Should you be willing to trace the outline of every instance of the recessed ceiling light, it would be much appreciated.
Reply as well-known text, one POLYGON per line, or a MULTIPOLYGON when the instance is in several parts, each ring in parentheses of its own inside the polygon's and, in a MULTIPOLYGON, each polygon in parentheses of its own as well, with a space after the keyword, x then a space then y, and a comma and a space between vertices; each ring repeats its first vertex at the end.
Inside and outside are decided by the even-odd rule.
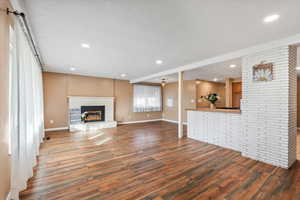
POLYGON ((214 82, 218 81, 218 78, 214 78, 213 81, 216 81, 214 82))
POLYGON ((73 71, 77 70, 73 67, 70 67, 71 72, 72 71, 73 71))
POLYGON ((82 43, 81 46, 83 48, 90 48, 90 45, 86 43, 82 43))
POLYGON ((275 14, 267 16, 264 18, 264 22, 266 23, 269 23, 277 20, 281 17, 279 16, 281 15, 275 14))
POLYGON ((126 74, 121 74, 121 78, 122 76, 123 78, 127 76, 126 74))
POLYGON ((235 68, 237 66, 235 64, 231 64, 230 67, 231 68, 235 68))
POLYGON ((297 70, 299 71, 300 70, 300 66, 297 66, 296 69, 297 70))
POLYGON ((156 60, 156 64, 160 65, 164 62, 162 60, 156 60))

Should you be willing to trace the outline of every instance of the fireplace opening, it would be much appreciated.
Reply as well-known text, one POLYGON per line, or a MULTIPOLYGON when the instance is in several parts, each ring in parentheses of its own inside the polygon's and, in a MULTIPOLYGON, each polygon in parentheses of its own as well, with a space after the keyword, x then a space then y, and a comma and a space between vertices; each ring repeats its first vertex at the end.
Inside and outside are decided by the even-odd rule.
POLYGON ((81 106, 81 119, 84 123, 91 122, 101 121, 105 121, 105 106, 81 106))

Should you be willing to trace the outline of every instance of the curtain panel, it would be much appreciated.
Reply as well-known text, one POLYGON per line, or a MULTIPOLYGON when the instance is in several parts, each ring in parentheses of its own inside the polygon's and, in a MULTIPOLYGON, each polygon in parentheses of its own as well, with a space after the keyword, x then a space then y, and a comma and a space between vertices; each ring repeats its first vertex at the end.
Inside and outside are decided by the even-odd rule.
POLYGON ((33 168, 37 163, 37 157, 39 154, 39 150, 40 144, 43 140, 44 136, 43 101, 42 71, 38 64, 20 24, 18 20, 15 20, 15 27, 10 29, 10 93, 10 119, 11 153, 11 197, 14 199, 19 199, 19 192, 27 188, 27 179, 33 176, 33 168))
POLYGON ((156 86, 142 85, 135 84, 133 94, 134 92, 133 105, 133 111, 136 112, 148 112, 161 111, 162 109, 162 101, 161 88, 160 86, 156 86))

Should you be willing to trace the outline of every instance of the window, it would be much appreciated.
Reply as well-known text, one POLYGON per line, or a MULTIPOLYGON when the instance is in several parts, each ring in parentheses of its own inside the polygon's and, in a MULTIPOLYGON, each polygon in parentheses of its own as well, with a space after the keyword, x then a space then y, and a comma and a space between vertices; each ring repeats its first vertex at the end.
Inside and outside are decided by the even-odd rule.
POLYGON ((162 106, 161 87, 159 86, 139 85, 134 85, 134 90, 133 111, 136 112, 147 112, 160 111, 162 110, 162 106))

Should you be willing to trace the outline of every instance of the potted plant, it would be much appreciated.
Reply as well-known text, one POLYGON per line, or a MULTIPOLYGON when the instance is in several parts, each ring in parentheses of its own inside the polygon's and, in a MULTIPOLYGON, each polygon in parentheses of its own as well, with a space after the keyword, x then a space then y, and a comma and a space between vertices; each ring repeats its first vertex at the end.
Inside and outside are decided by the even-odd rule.
POLYGON ((211 94, 206 95, 208 96, 202 96, 200 97, 210 102, 210 108, 212 109, 216 109, 215 103, 221 98, 215 93, 211 93, 211 94))

